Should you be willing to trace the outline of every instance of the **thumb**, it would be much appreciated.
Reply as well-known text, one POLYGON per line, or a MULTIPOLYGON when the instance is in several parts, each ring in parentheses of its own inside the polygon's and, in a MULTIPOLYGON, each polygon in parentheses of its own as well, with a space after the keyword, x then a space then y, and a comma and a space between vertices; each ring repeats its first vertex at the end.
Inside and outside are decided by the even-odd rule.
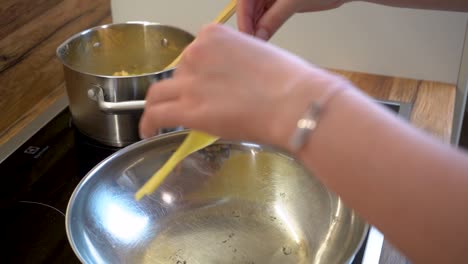
POLYGON ((292 15, 296 13, 295 1, 285 0, 287 1, 282 1, 278 0, 267 10, 257 23, 255 33, 256 37, 266 40, 268 40, 292 15))

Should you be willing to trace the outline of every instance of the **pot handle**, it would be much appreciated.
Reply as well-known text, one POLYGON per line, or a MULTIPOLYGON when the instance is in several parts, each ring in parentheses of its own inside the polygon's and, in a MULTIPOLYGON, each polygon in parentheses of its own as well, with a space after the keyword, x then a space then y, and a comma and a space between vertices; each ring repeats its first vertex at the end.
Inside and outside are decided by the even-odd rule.
POLYGON ((105 113, 110 114, 117 114, 133 112, 138 111, 143 111, 146 101, 147 100, 120 101, 122 102, 108 102, 104 100, 104 92, 102 88, 96 85, 94 87, 88 90, 88 97, 92 100, 97 101, 99 109, 105 113))

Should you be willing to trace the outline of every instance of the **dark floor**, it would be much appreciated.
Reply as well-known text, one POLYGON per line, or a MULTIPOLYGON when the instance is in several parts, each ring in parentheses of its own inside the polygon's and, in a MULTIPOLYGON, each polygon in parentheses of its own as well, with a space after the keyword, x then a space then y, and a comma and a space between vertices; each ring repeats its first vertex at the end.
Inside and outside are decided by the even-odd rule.
POLYGON ((460 138, 459 146, 465 149, 468 149, 468 113, 465 113, 460 138))

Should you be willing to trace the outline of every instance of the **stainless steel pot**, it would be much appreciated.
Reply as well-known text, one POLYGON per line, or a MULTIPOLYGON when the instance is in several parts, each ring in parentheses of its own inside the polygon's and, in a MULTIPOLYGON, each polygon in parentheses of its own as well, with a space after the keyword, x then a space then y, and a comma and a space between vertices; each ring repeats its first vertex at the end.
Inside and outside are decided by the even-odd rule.
POLYGON ((139 141, 138 124, 144 105, 146 92, 151 83, 172 76, 172 69, 166 71, 162 70, 178 56, 181 52, 195 37, 189 33, 175 27, 145 22, 130 22, 132 23, 112 24, 92 28, 73 36, 58 47, 57 54, 64 66, 67 95, 74 124, 84 134, 106 145, 123 146, 139 141), (114 76, 114 73, 125 71, 131 76, 114 76))
POLYGON ((243 142, 219 141, 212 146, 191 155, 185 159, 152 195, 144 197, 140 202, 134 201, 134 194, 151 175, 165 162, 186 136, 186 131, 166 134, 136 143, 121 150, 105 160, 88 173, 76 188, 68 204, 66 215, 66 227, 69 240, 75 253, 83 263, 296 263, 350 263, 361 244, 369 227, 356 213, 345 206, 338 196, 330 192, 297 161, 274 148, 243 142))

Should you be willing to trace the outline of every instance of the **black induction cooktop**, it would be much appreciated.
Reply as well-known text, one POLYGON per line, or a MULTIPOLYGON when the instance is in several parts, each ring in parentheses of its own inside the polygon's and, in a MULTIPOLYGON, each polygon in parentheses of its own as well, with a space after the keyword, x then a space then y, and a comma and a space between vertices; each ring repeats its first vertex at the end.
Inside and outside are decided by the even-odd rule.
MULTIPOLYGON (((81 179, 98 163, 119 149, 102 145, 80 134, 72 123, 69 110, 65 109, 41 129, 0 164, 0 170, 2 174, 2 183, 0 189, 0 207, 2 214, 2 223, 0 231, 3 242, 2 251, 2 263, 79 263, 67 240, 65 225, 65 214, 68 201, 74 189, 81 179)), ((408 109, 403 109, 398 103, 382 102, 392 110, 403 115, 408 114, 408 109)), ((365 242, 352 263, 362 263, 362 258, 366 244, 365 242)))
POLYGON ((0 229, 2 234, 3 246, 3 257, 6 263, 79 263, 68 243, 65 228, 65 212, 68 201, 75 187, 92 167, 118 149, 101 145, 81 135, 72 125, 69 111, 65 110, 58 115, 4 161, 0 165, 3 182, 0 188, 0 206, 3 220, 0 229))

